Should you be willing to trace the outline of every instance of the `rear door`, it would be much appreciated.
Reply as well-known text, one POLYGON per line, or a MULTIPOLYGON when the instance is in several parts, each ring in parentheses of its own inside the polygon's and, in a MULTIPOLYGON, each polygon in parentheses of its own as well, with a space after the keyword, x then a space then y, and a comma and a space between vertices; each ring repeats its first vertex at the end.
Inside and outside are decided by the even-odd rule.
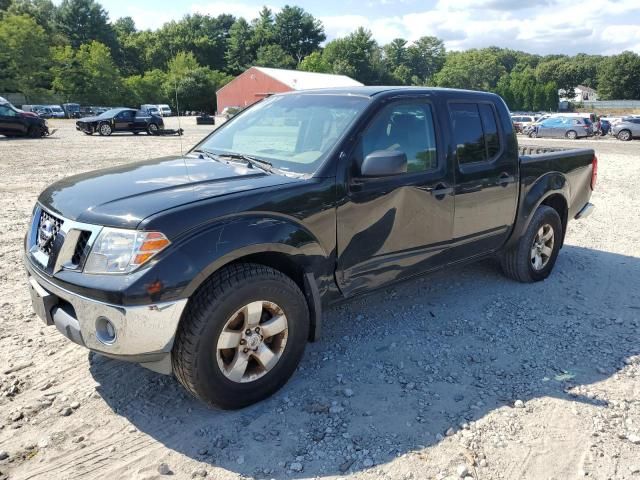
POLYGON ((500 119, 495 103, 482 101, 474 102, 450 101, 448 105, 456 162, 455 210, 453 234, 454 247, 451 252, 451 259, 455 261, 497 249, 504 243, 514 222, 517 202, 517 182, 519 163, 512 131, 504 131, 500 119))
POLYGON ((380 109, 359 135, 354 149, 350 156, 351 173, 347 185, 347 199, 337 210, 338 254, 337 278, 341 289, 348 296, 417 274, 444 263, 444 252, 451 243, 453 219, 453 173, 447 162, 434 105, 425 97, 392 101, 380 109), (361 177, 360 166, 367 154, 382 150, 402 151, 408 156, 408 172, 386 177, 361 177))
POLYGON ((128 131, 133 130, 134 116, 135 111, 129 110, 124 110, 117 114, 114 119, 115 121, 115 131, 128 131))

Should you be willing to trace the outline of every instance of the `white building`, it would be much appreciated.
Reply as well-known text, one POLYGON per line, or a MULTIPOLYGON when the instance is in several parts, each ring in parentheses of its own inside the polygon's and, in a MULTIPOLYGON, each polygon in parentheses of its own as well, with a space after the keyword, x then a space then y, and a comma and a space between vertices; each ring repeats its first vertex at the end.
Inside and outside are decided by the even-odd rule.
POLYGON ((583 85, 579 85, 574 88, 575 96, 569 99, 565 90, 561 89, 558 91, 560 99, 560 101, 568 101, 574 103, 590 102, 597 101, 598 97, 597 92, 593 89, 589 87, 583 85))

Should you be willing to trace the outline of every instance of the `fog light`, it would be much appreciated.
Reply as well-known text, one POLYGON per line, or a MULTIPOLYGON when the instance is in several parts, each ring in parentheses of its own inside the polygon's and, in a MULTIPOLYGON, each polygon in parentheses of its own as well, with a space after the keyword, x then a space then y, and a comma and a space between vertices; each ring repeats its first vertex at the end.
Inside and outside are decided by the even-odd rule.
POLYGON ((116 340, 116 332, 115 327, 111 321, 105 317, 99 317, 96 321, 96 336, 99 341, 105 344, 113 344, 116 340))

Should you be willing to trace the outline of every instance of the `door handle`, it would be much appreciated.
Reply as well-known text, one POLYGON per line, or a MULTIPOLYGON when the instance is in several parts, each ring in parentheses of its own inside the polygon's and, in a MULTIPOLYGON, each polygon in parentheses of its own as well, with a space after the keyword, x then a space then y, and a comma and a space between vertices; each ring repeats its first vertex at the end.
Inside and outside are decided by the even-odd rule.
POLYGON ((514 176, 509 174, 505 172, 504 172, 499 175, 499 177, 498 184, 504 187, 505 187, 509 184, 514 182, 515 180, 514 176))
POLYGON ((447 187, 445 183, 444 185, 443 183, 437 185, 433 188, 429 190, 432 195, 438 200, 440 200, 444 199, 446 195, 452 194, 454 189, 451 187, 447 187))

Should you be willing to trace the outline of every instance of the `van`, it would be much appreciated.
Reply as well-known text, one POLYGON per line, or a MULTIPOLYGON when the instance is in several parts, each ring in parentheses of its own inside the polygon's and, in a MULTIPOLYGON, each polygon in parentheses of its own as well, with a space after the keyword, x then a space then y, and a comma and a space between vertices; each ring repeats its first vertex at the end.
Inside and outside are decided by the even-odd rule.
POLYGON ((172 112, 170 106, 166 104, 159 104, 161 105, 157 105, 161 115, 164 117, 172 116, 172 112))

